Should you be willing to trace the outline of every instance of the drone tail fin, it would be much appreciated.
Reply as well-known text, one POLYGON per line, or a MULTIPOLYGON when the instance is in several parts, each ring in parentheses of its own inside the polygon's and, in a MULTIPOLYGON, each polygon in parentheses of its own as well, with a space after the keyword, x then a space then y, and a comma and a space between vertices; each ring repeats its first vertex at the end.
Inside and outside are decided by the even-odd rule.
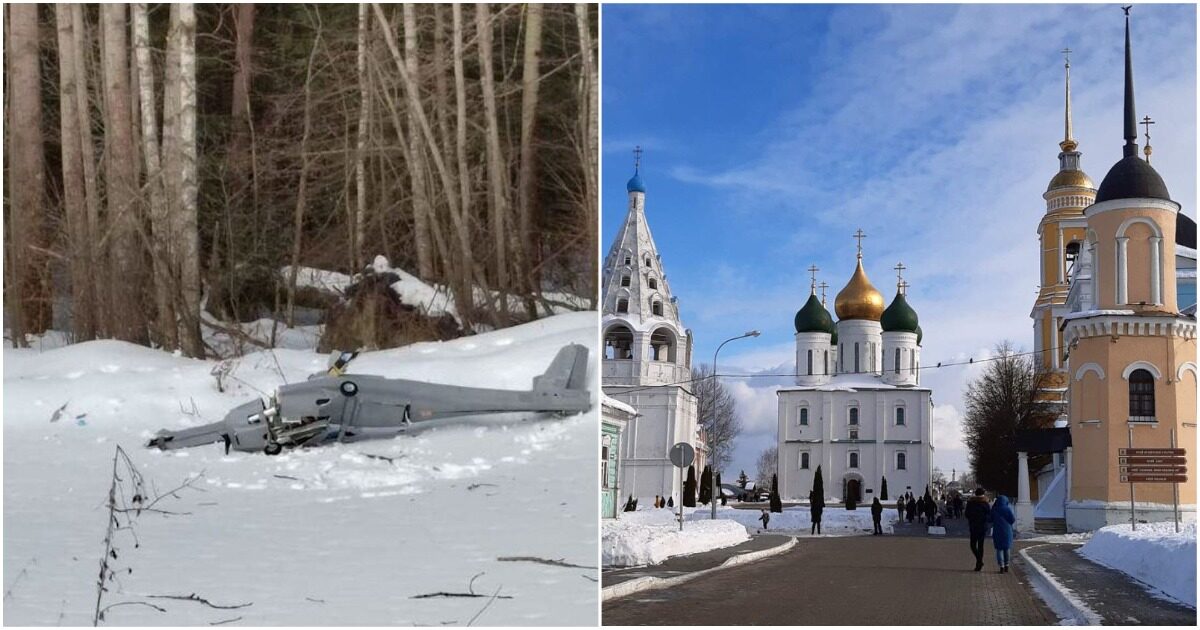
POLYGON ((544 373, 533 379, 533 389, 542 391, 562 389, 575 390, 587 390, 588 349, 584 346, 579 344, 571 344, 562 348, 544 373))

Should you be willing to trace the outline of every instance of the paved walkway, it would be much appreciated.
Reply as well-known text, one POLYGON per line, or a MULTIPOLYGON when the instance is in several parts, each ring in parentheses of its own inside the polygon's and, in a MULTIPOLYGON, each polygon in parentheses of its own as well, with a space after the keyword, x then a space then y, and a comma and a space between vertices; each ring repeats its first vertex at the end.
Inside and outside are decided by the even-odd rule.
POLYGON ((1079 545, 1065 543, 1032 543, 1024 548, 1034 561, 1043 566, 1057 580, 1103 619, 1103 625, 1180 625, 1195 626, 1197 618, 1195 610, 1173 601, 1150 593, 1142 585, 1125 574, 1092 562, 1076 553, 1079 545))
POLYGON ((997 574, 993 557, 982 574, 973 572, 974 559, 965 540, 906 536, 856 536, 852 537, 803 538, 792 551, 754 563, 719 571, 671 588, 635 594, 604 603, 602 623, 609 625, 1043 625, 1056 623, 1059 619, 1044 605, 1029 586, 1022 562, 1014 555, 1014 570, 1008 574, 997 574))
POLYGON ((651 566, 606 570, 602 572, 602 586, 606 587, 643 577, 651 576, 661 578, 667 578, 717 567, 732 557, 740 554, 770 549, 786 543, 790 537, 781 535, 758 535, 741 544, 730 547, 670 558, 665 562, 651 566))

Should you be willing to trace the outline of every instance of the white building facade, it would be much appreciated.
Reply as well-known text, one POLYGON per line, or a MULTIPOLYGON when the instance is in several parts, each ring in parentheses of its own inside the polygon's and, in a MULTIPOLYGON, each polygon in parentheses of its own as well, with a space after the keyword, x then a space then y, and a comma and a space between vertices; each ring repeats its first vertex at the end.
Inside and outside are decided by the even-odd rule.
POLYGON ((836 325, 814 290, 795 318, 797 356, 796 385, 778 390, 778 459, 780 494, 784 500, 808 500, 818 466, 822 471, 826 503, 869 502, 875 497, 892 501, 905 492, 921 495, 932 477, 932 390, 920 386, 920 347, 922 336, 915 311, 907 305, 905 282, 898 282, 897 294, 891 305, 884 310, 882 296, 869 282, 863 269, 860 247, 858 265, 848 285, 838 295, 834 306, 839 319, 836 325))
POLYGON ((674 497, 676 504, 682 496, 678 470, 668 461, 669 448, 682 441, 701 449, 697 420, 697 401, 690 389, 692 336, 680 321, 677 303, 672 294, 645 216, 645 188, 638 173, 627 183, 628 209, 626 218, 603 264, 602 325, 604 340, 602 383, 605 394, 635 408, 638 415, 630 420, 621 441, 619 485, 623 498, 631 495, 649 504, 656 495, 674 497))

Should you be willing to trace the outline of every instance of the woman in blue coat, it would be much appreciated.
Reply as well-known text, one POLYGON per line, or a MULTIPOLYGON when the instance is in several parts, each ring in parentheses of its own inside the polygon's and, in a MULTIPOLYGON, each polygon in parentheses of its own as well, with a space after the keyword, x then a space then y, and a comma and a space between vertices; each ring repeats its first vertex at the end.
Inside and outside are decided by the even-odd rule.
POLYGON ((1009 553, 1012 545, 1013 535, 1013 525, 1015 521, 1015 515, 1006 496, 999 494, 991 510, 989 518, 992 524, 993 542, 1000 573, 1007 573, 1009 564, 1009 553))

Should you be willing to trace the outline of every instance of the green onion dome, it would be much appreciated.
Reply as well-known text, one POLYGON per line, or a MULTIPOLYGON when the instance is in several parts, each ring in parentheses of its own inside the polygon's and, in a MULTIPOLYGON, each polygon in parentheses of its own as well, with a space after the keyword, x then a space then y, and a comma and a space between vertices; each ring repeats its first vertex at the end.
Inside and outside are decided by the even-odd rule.
POLYGON ((919 328, 917 314, 908 304, 903 294, 898 292, 893 301, 883 313, 879 319, 883 332, 917 332, 919 328))
POLYGON ((832 318, 815 294, 812 294, 804 306, 796 313, 794 321, 796 333, 809 333, 816 332, 834 334, 835 330, 832 318))

